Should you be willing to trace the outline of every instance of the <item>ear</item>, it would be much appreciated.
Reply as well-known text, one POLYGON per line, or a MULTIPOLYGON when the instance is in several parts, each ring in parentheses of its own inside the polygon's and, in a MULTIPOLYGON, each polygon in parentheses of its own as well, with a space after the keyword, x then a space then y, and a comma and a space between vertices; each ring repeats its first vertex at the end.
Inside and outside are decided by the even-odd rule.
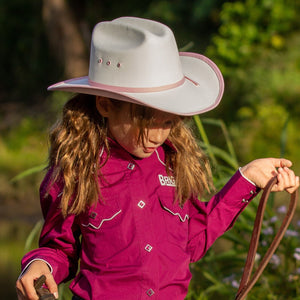
POLYGON ((96 96, 96 107, 99 113, 104 117, 109 117, 111 109, 111 103, 109 99, 110 98, 100 96, 96 96))

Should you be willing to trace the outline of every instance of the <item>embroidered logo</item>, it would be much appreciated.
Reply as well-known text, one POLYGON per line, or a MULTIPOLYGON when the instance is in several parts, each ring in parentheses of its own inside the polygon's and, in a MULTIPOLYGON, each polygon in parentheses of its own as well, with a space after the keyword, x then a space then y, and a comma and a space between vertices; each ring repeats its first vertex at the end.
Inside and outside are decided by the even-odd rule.
POLYGON ((164 186, 171 186, 175 187, 176 186, 174 177, 172 176, 168 177, 170 176, 164 176, 160 174, 159 173, 158 177, 161 185, 164 186))

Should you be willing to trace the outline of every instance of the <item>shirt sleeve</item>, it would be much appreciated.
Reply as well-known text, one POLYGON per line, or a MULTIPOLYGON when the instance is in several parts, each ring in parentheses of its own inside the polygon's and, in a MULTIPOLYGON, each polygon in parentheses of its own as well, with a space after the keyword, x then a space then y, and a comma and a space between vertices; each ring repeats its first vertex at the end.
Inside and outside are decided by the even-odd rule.
POLYGON ((79 238, 80 232, 74 215, 69 215, 65 218, 61 215, 60 203, 61 197, 62 185, 58 183, 51 184, 49 191, 48 189, 50 182, 50 171, 46 176, 41 186, 40 191, 41 206, 45 222, 42 229, 39 241, 39 248, 31 251, 24 256, 22 260, 22 273, 34 260, 41 260, 47 263, 57 284, 68 280, 75 276, 77 270, 77 266, 80 246, 79 238))
POLYGON ((224 187, 213 197, 207 202, 202 202, 196 199, 190 200, 189 238, 188 250, 191 254, 191 261, 194 262, 202 258, 207 251, 217 238, 221 236, 225 232, 232 227, 239 214, 243 211, 248 204, 258 193, 261 190, 243 177, 239 170, 237 171, 224 187))

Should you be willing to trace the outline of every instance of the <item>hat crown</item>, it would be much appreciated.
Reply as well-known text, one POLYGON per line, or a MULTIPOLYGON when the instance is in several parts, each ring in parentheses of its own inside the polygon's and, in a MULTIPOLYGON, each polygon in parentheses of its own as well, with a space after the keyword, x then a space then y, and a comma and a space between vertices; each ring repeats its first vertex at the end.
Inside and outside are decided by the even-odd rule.
POLYGON ((131 17, 124 17, 108 22, 102 22, 97 24, 93 30, 91 46, 91 51, 89 73, 89 79, 91 83, 109 85, 118 87, 137 88, 153 88, 177 83, 184 77, 181 66, 178 50, 174 36, 171 30, 165 25, 154 21, 131 17))

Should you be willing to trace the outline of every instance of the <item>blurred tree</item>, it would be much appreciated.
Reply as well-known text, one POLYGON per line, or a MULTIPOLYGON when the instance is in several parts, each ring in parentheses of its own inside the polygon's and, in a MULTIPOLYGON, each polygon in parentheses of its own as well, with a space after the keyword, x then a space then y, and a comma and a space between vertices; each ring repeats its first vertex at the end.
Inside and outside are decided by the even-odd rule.
POLYGON ((1 38, 0 57, 1 70, 0 75, 0 101, 7 103, 19 102, 30 103, 38 103, 43 95, 41 92, 45 90, 45 86, 51 81, 53 74, 59 72, 58 68, 54 68, 55 64, 49 51, 46 38, 44 34, 44 28, 41 16, 42 1, 30 0, 27 1, 19 0, 8 1, 0 0, 0 34, 1 38))
POLYGON ((130 0, 122 1, 104 0, 100 1, 94 0, 45 0, 41 1, 31 0, 14 0, 10 1, 0 0, 0 33, 2 40, 2 46, 0 50, 0 61, 2 68, 0 76, 0 101, 6 103, 10 102, 38 104, 42 103, 41 99, 47 95, 46 89, 48 85, 56 81, 83 74, 87 72, 90 37, 93 26, 100 21, 107 20, 126 15, 149 18, 164 22, 170 26, 174 31, 180 48, 189 45, 189 51, 194 43, 195 51, 204 51, 208 43, 211 33, 216 31, 219 21, 218 16, 222 2, 215 0, 175 0, 171 2, 164 0, 130 0))
POLYGON ((48 37, 52 52, 56 57, 61 65, 64 66, 64 73, 67 78, 79 77, 88 74, 88 60, 87 49, 76 21, 68 4, 63 0, 43 0, 43 18, 46 29, 46 33, 48 37))

